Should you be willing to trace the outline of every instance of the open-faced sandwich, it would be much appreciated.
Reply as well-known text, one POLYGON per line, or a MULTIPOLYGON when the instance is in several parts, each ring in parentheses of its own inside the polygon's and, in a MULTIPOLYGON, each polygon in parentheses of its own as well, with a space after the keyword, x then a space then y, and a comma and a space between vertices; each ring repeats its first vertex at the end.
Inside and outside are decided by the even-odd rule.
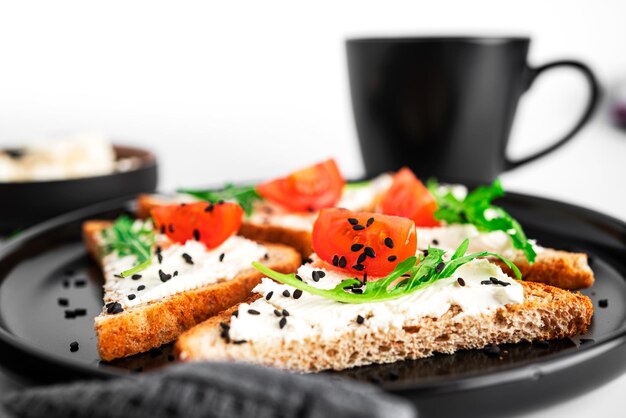
MULTIPOLYGON (((594 276, 588 264, 586 254, 569 252, 546 248, 527 238, 519 223, 504 210, 492 204, 492 200, 505 194, 498 180, 493 185, 480 187, 468 193, 463 186, 445 186, 430 181, 427 187, 406 167, 394 174, 386 173, 372 180, 358 183, 346 183, 333 159, 294 172, 285 177, 252 186, 229 186, 220 191, 194 190, 181 190, 176 196, 144 195, 138 199, 138 217, 147 217, 153 207, 167 204, 200 201, 216 202, 221 200, 238 201, 247 212, 239 233, 250 239, 285 244, 296 248, 305 259, 312 253, 312 227, 320 208, 338 207, 356 211, 371 211, 412 219, 416 224, 422 250, 431 244, 451 252, 466 239, 470 239, 470 250, 495 252, 510 258, 523 273, 526 281, 540 282, 567 289, 587 288, 593 284, 594 276)), ((510 276, 512 272, 505 264, 499 263, 510 276)))
POLYGON ((260 282, 262 274, 250 265, 255 262, 284 273, 296 271, 302 260, 295 250, 285 245, 260 243, 235 235, 242 223, 243 211, 238 204, 229 202, 197 202, 188 204, 156 207, 152 211, 152 219, 134 221, 127 217, 121 217, 115 221, 88 221, 83 226, 83 238, 90 252, 102 267, 105 279, 103 311, 95 320, 99 354, 103 360, 110 360, 143 352, 174 340, 184 331, 214 315, 248 298, 252 289, 260 282))
POLYGON ((585 296, 540 283, 522 281, 519 269, 503 255, 486 251, 467 254, 471 240, 463 240, 454 251, 447 252, 428 242, 422 245, 419 233, 411 219, 368 212, 353 212, 343 209, 323 209, 316 219, 312 232, 312 243, 315 254, 293 274, 283 274, 255 261, 254 266, 266 276, 253 290, 254 296, 247 301, 229 309, 184 333, 176 343, 176 351, 183 361, 216 360, 234 360, 261 364, 305 372, 333 369, 337 370, 374 363, 387 363, 497 344, 571 337, 587 331, 593 312, 592 302, 585 296), (514 277, 507 276, 493 260, 498 260, 512 272, 514 277))

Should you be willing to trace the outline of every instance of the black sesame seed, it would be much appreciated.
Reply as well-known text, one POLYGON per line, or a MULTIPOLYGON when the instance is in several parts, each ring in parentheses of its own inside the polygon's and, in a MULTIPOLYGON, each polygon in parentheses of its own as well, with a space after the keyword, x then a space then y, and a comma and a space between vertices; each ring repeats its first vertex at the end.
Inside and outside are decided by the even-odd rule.
POLYGON ((134 274, 131 276, 132 280, 138 280, 142 278, 142 275, 138 274, 134 274))
POLYGON ((58 301, 59 306, 67 307, 69 304, 69 300, 66 298, 59 298, 58 301))
POLYGON ((386 259, 390 262, 393 262, 397 260, 397 256, 393 255, 390 256, 386 259))
POLYGON ((219 261, 222 262, 223 262, 225 255, 225 253, 221 253, 219 257, 219 261))
POLYGON ((299 281, 303 281, 302 277, 297 274, 295 274, 295 278, 299 280, 299 281))
POLYGON ((386 239, 385 237, 384 243, 387 247, 391 249, 394 248, 394 244, 393 240, 389 237, 387 237, 386 239))
POLYGON ((363 271, 365 267, 365 266, 361 264, 357 264, 353 266, 352 267, 352 268, 358 271, 363 271))
POLYGON ((76 317, 81 316, 85 316, 87 313, 87 309, 83 308, 78 308, 74 310, 74 313, 76 317))
POLYGON ((183 252, 182 257, 188 265, 189 264, 194 265, 192 257, 188 254, 183 252))
POLYGON ((218 200, 217 203, 218 205, 222 205, 226 202, 223 200, 218 200))
POLYGON ((359 288, 353 288, 352 291, 352 293, 357 294, 361 294, 363 293, 363 289, 359 288))
POLYGON ((222 329, 226 331, 230 329, 230 325, 224 322, 220 322, 219 325, 222 329))
POLYGON ((64 288, 68 288, 70 286, 70 282, 67 280, 63 280, 62 285, 64 288))
POLYGON ((166 282, 171 279, 172 275, 170 274, 165 273, 161 270, 159 269, 158 273, 161 281, 164 282, 166 282))
POLYGON ((289 312, 285 309, 282 310, 282 315, 285 316, 289 316, 289 312))
POLYGON ((290 293, 289 290, 284 290, 282 293, 283 296, 286 297, 290 297, 290 293))
POLYGON ((358 219, 354 218, 348 218, 348 222, 352 225, 357 225, 358 223, 358 219))
POLYGON ((457 281, 460 286, 465 286, 465 282, 463 278, 459 277, 458 279, 457 277, 457 281))
POLYGON ((232 316, 237 317, 238 317, 239 311, 237 310, 235 310, 232 315, 232 316))
POLYGON ((273 291, 270 291, 265 297, 266 300, 270 300, 273 295, 273 291))
POLYGON ((72 319, 76 318, 75 312, 72 310, 66 310, 64 311, 65 317, 65 319, 72 319))
POLYGON ((439 241, 436 239, 434 239, 431 241, 433 245, 439 245, 439 241))
POLYGON ((371 247, 365 247, 365 248, 363 253, 369 257, 371 258, 375 258, 376 256, 374 249, 371 247))
POLYGON ((361 253, 357 259, 357 264, 361 264, 366 260, 367 256, 365 253, 361 253))
POLYGON ((247 313, 248 312, 251 315, 259 315, 260 313, 259 311, 252 309, 248 309, 247 313))
POLYGON ((494 284, 498 284, 499 280, 497 278, 493 277, 489 277, 489 280, 494 284))
POLYGON ((281 317, 282 315, 281 311, 280 311, 276 309, 273 311, 274 313, 277 317, 281 317))
POLYGON ((81 279, 82 280, 77 280, 74 282, 74 286, 77 287, 82 287, 86 286, 86 281, 81 279))
POLYGON ((106 305, 107 307, 107 313, 112 314, 117 314, 123 312, 123 309, 120 303, 116 302, 112 302, 112 303, 106 305))
POLYGON ((608 306, 608 299, 602 299, 598 301, 598 306, 601 308, 607 308, 608 306))
POLYGON ((193 232, 193 236, 196 241, 199 241, 200 239, 200 231, 198 229, 194 229, 193 232))
POLYGON ((161 246, 156 246, 155 251, 157 254, 162 252, 162 250, 161 246))
POLYGON ((160 233, 163 234, 167 233, 166 232, 166 230, 165 225, 161 225, 160 229, 160 233))
POLYGON ((75 352, 79 350, 79 343, 76 341, 74 341, 70 343, 70 350, 71 352, 75 352))
POLYGON ((371 226, 373 224, 374 220, 374 219, 375 218, 371 217, 367 220, 366 225, 367 227, 371 226))
POLYGON ((141 285, 137 287, 137 291, 143 291, 145 289, 145 285, 141 285))
POLYGON ((308 264, 313 262, 313 259, 311 258, 306 258, 303 262, 303 264, 308 264))
POLYGON ((497 345, 493 344, 492 345, 485 347, 484 352, 490 356, 499 356, 501 352, 501 350, 497 345))
POLYGON ((269 254, 267 253, 265 253, 263 257, 264 260, 268 260, 269 258, 269 254))
POLYGON ((424 257, 428 257, 429 252, 427 251, 429 250, 423 250, 423 253, 424 257))
POLYGON ((293 293, 293 297, 294 299, 298 299, 302 296, 303 292, 303 291, 299 289, 295 289, 293 293))
POLYGON ((173 224, 169 224, 168 227, 168 229, 170 233, 174 233, 174 228, 173 224))
POLYGON ((358 315, 356 319, 356 322, 359 324, 363 324, 365 319, 363 316, 359 315, 358 315))
POLYGON ((155 255, 157 255, 157 259, 159 264, 161 264, 163 259, 162 253, 160 252, 159 252, 155 255))
POLYGON ((134 300, 136 297, 136 295, 134 294, 130 294, 127 296, 129 300, 134 300))
POLYGON ((325 277, 325 273, 323 271, 319 270, 314 270, 311 275, 312 275, 312 277, 313 281, 318 282, 321 278, 325 277))
POLYGON ((483 280, 482 282, 481 280, 481 285, 491 285, 494 284, 490 281, 492 280, 483 280))
POLYGON ((443 271, 445 267, 445 263, 443 262, 439 262, 441 263, 438 263, 435 269, 437 273, 439 273, 443 271))
POLYGON ((287 322, 287 321, 286 317, 282 317, 280 321, 279 320, 279 325, 280 329, 282 329, 286 326, 287 322))
POLYGON ((363 244, 358 244, 358 243, 356 244, 352 244, 351 249, 352 252, 357 252, 361 250, 364 246, 363 244))
POLYGON ((339 257, 336 255, 334 255, 332 261, 333 266, 337 267, 339 263, 339 257))
POLYGON ((345 268, 347 264, 347 260, 345 256, 341 256, 341 258, 339 260, 338 264, 340 268, 345 268))
POLYGON ((357 231, 364 230, 365 228, 365 226, 361 225, 355 225, 351 228, 353 228, 353 230, 357 231))
POLYGON ((120 274, 114 274, 114 277, 118 278, 122 278, 124 277, 120 274))
POLYGON ((367 283, 367 273, 364 273, 363 275, 363 279, 362 281, 364 284, 367 283))
POLYGON ((246 343, 248 341, 244 340, 236 340, 232 342, 232 343, 237 345, 246 343))
POLYGON ((205 209, 205 212, 212 212, 214 208, 214 207, 213 203, 209 203, 205 209))

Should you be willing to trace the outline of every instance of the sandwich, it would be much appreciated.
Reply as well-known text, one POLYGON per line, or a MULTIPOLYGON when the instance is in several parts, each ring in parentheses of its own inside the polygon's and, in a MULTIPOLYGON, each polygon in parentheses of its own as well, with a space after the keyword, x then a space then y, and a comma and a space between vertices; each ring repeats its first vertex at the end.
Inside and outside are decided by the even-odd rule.
POLYGON ((295 250, 285 245, 260 243, 235 235, 241 224, 244 212, 238 204, 227 202, 216 203, 197 202, 189 204, 157 207, 152 212, 152 219, 136 220, 123 216, 114 221, 92 220, 83 224, 83 239, 90 253, 102 268, 104 276, 104 307, 101 314, 94 320, 100 357, 107 361, 140 353, 173 341, 183 332, 214 315, 248 298, 252 289, 261 281, 262 273, 250 267, 252 262, 257 262, 275 270, 286 273, 296 271, 302 260, 295 250))
POLYGON ((322 209, 312 230, 313 256, 296 273, 284 274, 257 263, 253 265, 266 276, 254 289, 250 299, 225 311, 182 334, 175 345, 175 352, 182 361, 239 361, 266 365, 301 372, 345 369, 357 366, 428 357, 435 353, 451 353, 463 349, 477 349, 496 344, 574 337, 587 331, 593 314, 593 304, 586 296, 541 283, 522 281, 522 274, 513 262, 499 254, 486 251, 469 254, 470 240, 465 240, 452 252, 427 244, 426 250, 421 250, 419 233, 411 219, 366 212, 353 212, 343 209, 322 209), (495 258, 513 272, 513 278, 503 272, 495 258))
MULTIPOLYGON (((138 198, 138 217, 146 217, 155 206, 181 202, 230 200, 241 203, 247 213, 239 232, 243 236, 251 239, 284 244, 296 248, 305 260, 312 252, 312 227, 320 208, 338 207, 356 211, 373 211, 388 215, 407 217, 415 222, 421 245, 431 244, 450 251, 458 247, 465 239, 470 239, 471 251, 492 251, 508 256, 524 274, 525 280, 544 283, 567 289, 587 288, 593 284, 594 276, 586 255, 542 247, 527 237, 519 223, 503 209, 491 203, 493 199, 505 195, 499 180, 488 186, 483 186, 469 192, 461 185, 440 185, 431 180, 426 187, 408 168, 403 168, 396 173, 385 173, 369 181, 347 184, 333 159, 291 173, 287 176, 252 186, 228 186, 220 191, 182 189, 175 196, 143 195, 138 198)), ((512 272, 506 265, 499 263, 509 276, 512 272)))

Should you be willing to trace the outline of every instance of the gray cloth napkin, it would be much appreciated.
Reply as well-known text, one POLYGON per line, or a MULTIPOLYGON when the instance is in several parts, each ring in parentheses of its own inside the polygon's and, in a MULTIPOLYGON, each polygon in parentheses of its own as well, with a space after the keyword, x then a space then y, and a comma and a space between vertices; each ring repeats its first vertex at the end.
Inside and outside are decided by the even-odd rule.
POLYGON ((331 418, 338 417, 355 418, 378 417, 415 418, 416 412, 407 401, 387 394, 374 386, 327 375, 303 375, 288 373, 269 368, 235 363, 191 363, 173 366, 162 372, 104 381, 91 381, 29 389, 3 396, 0 402, 0 412, 9 418, 44 417, 87 417, 91 418, 142 417, 190 417, 237 417, 331 418))

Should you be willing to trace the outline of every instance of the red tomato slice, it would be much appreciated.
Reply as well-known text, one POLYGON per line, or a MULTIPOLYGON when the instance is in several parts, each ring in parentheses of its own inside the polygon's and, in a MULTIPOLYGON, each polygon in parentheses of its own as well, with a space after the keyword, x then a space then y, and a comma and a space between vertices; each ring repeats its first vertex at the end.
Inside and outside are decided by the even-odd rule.
POLYGON ((164 233, 173 241, 184 244, 188 240, 194 239, 203 243, 209 250, 217 247, 239 230, 243 219, 243 209, 236 203, 228 202, 213 204, 206 202, 198 202, 189 204, 159 206, 152 209, 151 213, 157 229, 164 233))
POLYGON ((315 211, 322 208, 334 206, 341 197, 345 181, 340 172, 334 159, 330 159, 321 163, 293 172, 289 176, 277 179, 258 185, 256 189, 261 196, 292 211, 315 211))
POLYGON ((439 222, 434 218, 434 213, 437 208, 436 200, 420 180, 414 174, 409 168, 404 167, 395 174, 392 185, 384 195, 379 205, 379 210, 384 214, 405 217, 413 220, 418 227, 431 227, 438 226, 439 222))
POLYGON ((398 263, 416 254, 417 239, 414 222, 410 219, 367 212, 353 212, 343 208, 322 209, 313 227, 313 249, 320 258, 330 264, 352 274, 359 275, 367 274, 369 278, 383 277, 390 273, 398 263))

